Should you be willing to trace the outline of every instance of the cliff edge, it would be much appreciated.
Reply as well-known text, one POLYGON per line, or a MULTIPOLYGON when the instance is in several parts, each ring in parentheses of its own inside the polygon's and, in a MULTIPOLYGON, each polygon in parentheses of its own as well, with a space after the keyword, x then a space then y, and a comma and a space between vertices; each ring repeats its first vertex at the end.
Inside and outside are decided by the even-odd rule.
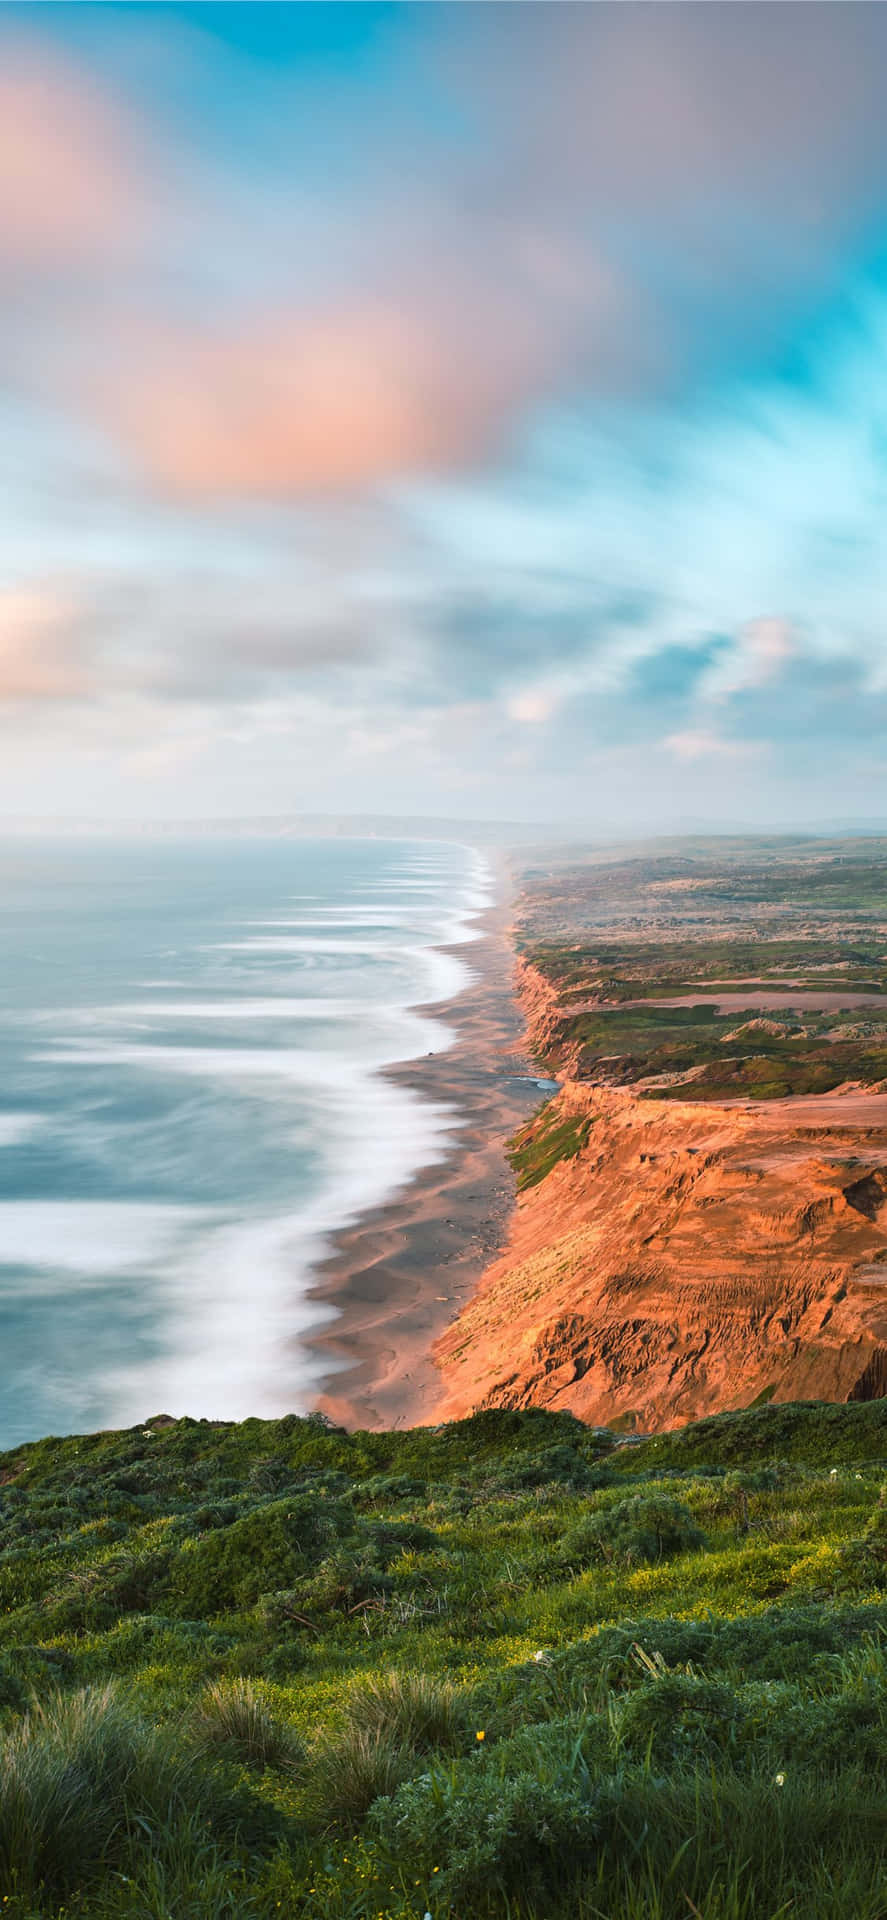
POLYGON ((740 1107, 651 1102, 619 1089, 568 1083, 536 1124, 548 1130, 572 1125, 579 1146, 520 1196, 508 1247, 434 1350, 445 1393, 435 1418, 449 1419, 485 1406, 567 1408, 587 1421, 651 1430, 762 1400, 862 1400, 887 1395, 887 1095, 854 1091, 740 1107))

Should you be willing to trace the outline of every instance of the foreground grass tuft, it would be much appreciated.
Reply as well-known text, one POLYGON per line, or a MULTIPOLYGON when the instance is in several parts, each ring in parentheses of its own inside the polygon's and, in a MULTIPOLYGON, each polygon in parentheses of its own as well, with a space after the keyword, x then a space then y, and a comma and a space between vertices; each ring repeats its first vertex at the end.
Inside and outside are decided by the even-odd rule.
POLYGON ((136 1834, 151 1835, 178 1815, 188 1816, 202 1799, 201 1784, 192 1782, 185 1754, 175 1749, 168 1738, 139 1720, 109 1686, 81 1690, 67 1697, 54 1691, 7 1734, 0 1760, 0 1874, 7 1886, 62 1894, 109 1865, 126 1859, 136 1834))
POLYGON ((191 1717, 188 1728, 192 1742, 200 1750, 211 1755, 222 1755, 257 1768, 273 1767, 297 1771, 304 1763, 304 1748, 291 1726, 273 1713, 254 1682, 247 1678, 239 1677, 212 1682, 206 1687, 191 1717))
POLYGON ((468 1716, 465 1698, 451 1683, 414 1670, 404 1672, 390 1671, 358 1681, 349 1694, 346 1707, 348 1725, 353 1730, 377 1737, 388 1737, 406 1746, 416 1755, 436 1751, 447 1753, 457 1751, 467 1743, 468 1716))

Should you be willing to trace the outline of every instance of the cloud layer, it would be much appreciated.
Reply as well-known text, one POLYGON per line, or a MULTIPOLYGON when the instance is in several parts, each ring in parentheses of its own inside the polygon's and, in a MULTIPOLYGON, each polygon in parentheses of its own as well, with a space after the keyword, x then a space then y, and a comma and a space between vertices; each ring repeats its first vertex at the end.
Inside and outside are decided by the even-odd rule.
POLYGON ((887 215, 887 132, 881 102, 887 15, 878 7, 603 6, 400 9, 373 38, 341 8, 341 49, 265 62, 177 15, 88 8, 0 22, 0 350, 10 505, 0 536, 0 713, 16 731, 0 794, 28 811, 37 793, 69 806, 104 782, 151 812, 164 778, 163 810, 208 812, 229 799, 266 813, 328 788, 327 805, 439 807, 531 816, 619 806, 658 818, 667 781, 672 812, 731 800, 761 816, 814 803, 825 755, 837 807, 849 780, 873 778, 885 693, 883 511, 887 494, 887 299, 881 262, 887 215))

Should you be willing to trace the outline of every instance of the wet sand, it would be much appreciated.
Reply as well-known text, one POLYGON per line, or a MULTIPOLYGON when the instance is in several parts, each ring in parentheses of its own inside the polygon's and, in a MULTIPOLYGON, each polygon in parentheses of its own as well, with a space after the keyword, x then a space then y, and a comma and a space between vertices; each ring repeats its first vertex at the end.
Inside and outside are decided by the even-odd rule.
POLYGON ((445 1160, 421 1172, 398 1196, 343 1233, 313 1287, 312 1297, 335 1308, 340 1316, 309 1339, 312 1349, 330 1362, 330 1371, 316 1405, 332 1419, 350 1428, 392 1428, 430 1421, 443 1390, 430 1354, 434 1342, 456 1316, 504 1241, 514 1203, 514 1181, 504 1152, 507 1140, 544 1097, 524 1048, 524 1024, 512 992, 513 950, 509 936, 511 884, 504 861, 497 874, 498 904, 478 919, 483 936, 469 947, 454 949, 478 977, 456 1000, 436 1008, 458 1035, 449 1051, 390 1069, 390 1077, 454 1106, 464 1120, 445 1160))

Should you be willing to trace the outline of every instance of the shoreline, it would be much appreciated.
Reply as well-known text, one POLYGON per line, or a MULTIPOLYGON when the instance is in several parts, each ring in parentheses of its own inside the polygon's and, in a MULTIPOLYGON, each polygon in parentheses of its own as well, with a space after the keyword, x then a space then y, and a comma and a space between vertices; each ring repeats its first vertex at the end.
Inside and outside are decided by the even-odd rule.
POLYGON ((508 863, 502 855, 492 864, 496 902, 476 915, 480 935, 469 947, 439 948, 464 960, 476 977, 453 999, 415 1009, 445 1018, 457 1036, 445 1052, 387 1067, 383 1076, 453 1107, 462 1121, 443 1160, 419 1169, 402 1191, 336 1235, 333 1249, 316 1273, 308 1298, 335 1309, 338 1318, 303 1336, 303 1344, 329 1365, 316 1400, 317 1408, 341 1426, 376 1429, 427 1424, 446 1392, 432 1357, 433 1346, 473 1294, 485 1270, 504 1245, 515 1201, 515 1182, 505 1155, 506 1141, 543 1100, 526 1049, 525 1023, 513 991, 514 950, 511 942, 512 888, 508 863))

